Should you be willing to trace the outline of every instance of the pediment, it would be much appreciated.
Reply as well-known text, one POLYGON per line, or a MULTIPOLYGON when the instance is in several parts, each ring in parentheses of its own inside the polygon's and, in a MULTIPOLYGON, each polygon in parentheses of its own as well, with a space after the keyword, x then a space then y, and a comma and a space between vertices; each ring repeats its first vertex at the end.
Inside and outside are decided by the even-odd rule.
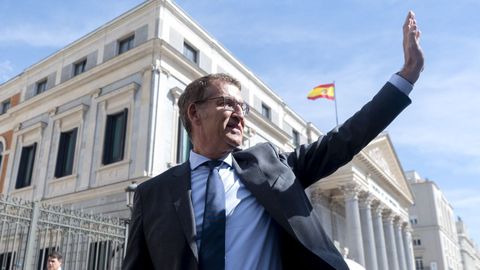
POLYGON ((410 200, 413 200, 413 195, 410 188, 407 180, 404 174, 403 169, 394 148, 389 137, 387 133, 383 133, 378 136, 368 145, 360 152, 367 156, 369 161, 375 164, 378 169, 385 175, 386 175, 389 181, 392 182, 393 186, 397 187, 401 193, 405 194, 410 200))

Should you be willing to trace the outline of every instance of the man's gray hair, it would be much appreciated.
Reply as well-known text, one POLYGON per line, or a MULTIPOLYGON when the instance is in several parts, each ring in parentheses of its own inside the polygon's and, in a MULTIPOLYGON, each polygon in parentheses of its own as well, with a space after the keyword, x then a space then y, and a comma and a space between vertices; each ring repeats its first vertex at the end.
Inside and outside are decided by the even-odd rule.
POLYGON ((190 137, 192 129, 191 123, 188 117, 188 107, 193 103, 207 98, 205 95, 207 89, 216 81, 223 83, 233 84, 241 90, 241 85, 239 81, 230 75, 222 73, 215 74, 210 74, 197 79, 192 82, 186 87, 184 92, 180 96, 178 102, 179 111, 181 120, 186 130, 190 137))

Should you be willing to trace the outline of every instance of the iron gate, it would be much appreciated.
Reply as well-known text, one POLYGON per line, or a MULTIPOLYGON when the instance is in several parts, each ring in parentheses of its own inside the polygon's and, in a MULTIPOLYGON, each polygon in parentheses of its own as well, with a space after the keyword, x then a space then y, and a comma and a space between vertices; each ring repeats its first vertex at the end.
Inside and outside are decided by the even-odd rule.
POLYGON ((41 202, 31 202, 0 194, 0 270, 41 270, 46 269, 46 263, 48 254, 53 251, 60 251, 63 256, 63 269, 113 270, 120 269, 124 253, 124 248, 126 228, 126 222, 120 219, 88 214, 78 210, 68 209, 58 206, 54 206, 41 202))

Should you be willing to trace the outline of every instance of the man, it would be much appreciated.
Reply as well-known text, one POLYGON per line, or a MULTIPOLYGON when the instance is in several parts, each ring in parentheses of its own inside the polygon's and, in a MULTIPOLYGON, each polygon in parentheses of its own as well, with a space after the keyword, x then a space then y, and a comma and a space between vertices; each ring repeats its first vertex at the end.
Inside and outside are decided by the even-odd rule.
POLYGON ((403 28, 404 36, 403 44, 405 63, 401 71, 393 76, 373 99, 345 123, 309 145, 302 145, 290 153, 280 153, 269 143, 260 144, 245 150, 238 150, 242 143, 245 116, 249 107, 242 101, 239 82, 226 74, 213 74, 198 79, 188 85, 179 100, 180 115, 193 144, 189 160, 140 185, 135 193, 135 205, 126 256, 122 269, 349 269, 343 259, 321 227, 303 190, 333 172, 346 163, 385 128, 410 102, 407 95, 417 80, 423 67, 423 54, 419 44, 420 33, 417 28, 413 12, 409 12, 403 28))
POLYGON ((56 251, 54 251, 48 255, 47 264, 47 269, 50 270, 61 270, 62 262, 63 262, 63 258, 60 252, 56 251))

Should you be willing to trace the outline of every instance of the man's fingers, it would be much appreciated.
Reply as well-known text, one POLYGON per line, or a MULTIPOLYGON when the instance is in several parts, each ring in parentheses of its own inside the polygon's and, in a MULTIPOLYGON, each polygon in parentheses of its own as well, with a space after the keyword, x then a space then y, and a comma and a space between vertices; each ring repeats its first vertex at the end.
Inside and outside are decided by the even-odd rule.
POLYGON ((405 61, 404 66, 400 72, 403 77, 412 83, 416 82, 420 74, 423 69, 423 53, 420 45, 419 38, 421 33, 417 25, 417 22, 413 11, 409 11, 406 18, 405 22, 403 26, 403 41, 404 59, 405 61))
POLYGON ((412 18, 413 13, 412 11, 408 11, 410 12, 408 13, 403 26, 404 26, 405 29, 409 24, 411 18, 412 18))

